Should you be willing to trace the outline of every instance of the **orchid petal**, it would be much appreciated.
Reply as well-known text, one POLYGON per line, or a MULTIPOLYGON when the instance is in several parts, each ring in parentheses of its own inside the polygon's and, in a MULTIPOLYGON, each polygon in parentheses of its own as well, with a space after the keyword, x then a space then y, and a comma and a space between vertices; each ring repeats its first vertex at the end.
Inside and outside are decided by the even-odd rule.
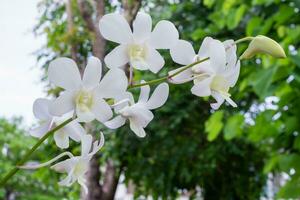
POLYGON ((136 114, 138 122, 139 122, 139 126, 140 124, 142 127, 146 127, 153 119, 154 117, 153 113, 150 110, 146 109, 138 109, 138 112, 135 112, 138 114, 136 114))
POLYGON ((222 96, 222 95, 216 92, 212 91, 211 93, 212 97, 216 100, 216 103, 212 103, 210 104, 212 108, 216 110, 219 109, 219 108, 223 103, 225 100, 222 96))
POLYGON ((167 80, 171 83, 175 84, 179 84, 187 82, 189 82, 191 77, 192 77, 193 74, 191 68, 185 70, 175 76, 173 76, 172 75, 183 69, 185 67, 181 67, 174 70, 171 70, 168 74, 170 77, 171 75, 172 77, 168 79, 170 80, 167 80))
POLYGON ((130 61, 130 65, 133 69, 134 68, 138 70, 142 70, 141 71, 147 70, 149 69, 149 65, 146 60, 132 60, 130 61))
POLYGON ((220 41, 216 40, 213 40, 210 44, 209 50, 209 54, 211 67, 217 71, 221 71, 225 69, 226 63, 226 54, 224 45, 220 41))
POLYGON ((115 102, 117 102, 117 103, 121 101, 123 101, 125 102, 118 105, 114 106, 114 111, 117 113, 122 109, 127 106, 129 106, 129 104, 134 104, 134 100, 133 96, 130 92, 126 92, 122 94, 116 98, 115 97, 115 102), (126 102, 124 101, 125 99, 126 101, 126 102))
POLYGON ((49 105, 51 101, 47 99, 43 98, 39 98, 35 100, 33 106, 33 112, 34 116, 38 119, 43 120, 51 119, 52 117, 49 112, 48 107, 49 109, 49 105))
POLYGON ((103 123, 104 122, 110 119, 113 115, 112 111, 109 105, 102 99, 98 99, 97 101, 96 99, 91 109, 91 111, 95 116, 95 117, 98 121, 103 123))
POLYGON ((49 81, 55 85, 65 89, 68 90, 74 90, 80 87, 81 81, 80 73, 76 64, 73 60, 69 58, 62 57, 56 59, 51 62, 49 66, 48 73, 49 81))
POLYGON ((151 16, 145 13, 139 12, 136 17, 134 21, 133 22, 133 34, 136 41, 142 42, 149 38, 151 33, 152 27, 152 21, 151 16))
POLYGON ((152 95, 146 104, 146 107, 151 110, 151 109, 155 109, 162 106, 166 101, 168 97, 169 93, 169 87, 167 83, 161 83, 161 84, 157 86, 152 95))
POLYGON ((105 56, 104 61, 108 68, 112 69, 113 68, 121 67, 125 65, 129 62, 128 52, 128 48, 127 45, 120 45, 116 47, 110 52, 110 53, 105 56))
POLYGON ((146 135, 146 134, 143 127, 140 125, 138 123, 135 119, 131 118, 129 119, 130 121, 130 129, 139 137, 145 137, 146 135))
POLYGON ((81 140, 81 136, 86 134, 86 132, 84 128, 77 122, 76 121, 72 121, 72 122, 68 124, 64 127, 63 128, 63 129, 67 134, 68 132, 68 136, 75 141, 78 142, 81 140))
POLYGON ((206 78, 200 81, 196 81, 198 82, 193 86, 191 90, 192 94, 194 94, 194 95, 202 97, 211 95, 211 92, 210 85, 212 81, 212 78, 206 78))
POLYGON ((118 43, 123 44, 127 44, 131 42, 132 40, 133 35, 129 25, 125 18, 121 15, 116 13, 110 13, 112 14, 107 14, 103 16, 100 20, 99 24, 100 32, 105 39, 118 43))
POLYGON ((111 129, 116 129, 124 125, 126 121, 127 120, 123 117, 119 115, 119 116, 116 117, 111 120, 104 123, 104 125, 111 129))
POLYGON ((85 183, 85 180, 81 177, 79 177, 78 180, 78 182, 82 187, 86 195, 87 193, 88 195, 88 188, 85 183))
POLYGON ((82 109, 78 107, 77 106, 76 111, 78 122, 83 122, 87 123, 93 121, 95 119, 95 115, 89 110, 82 110, 82 109))
POLYGON ((179 34, 176 28, 173 23, 169 22, 171 21, 161 20, 163 21, 159 21, 154 28, 154 29, 150 36, 150 44, 153 48, 158 49, 169 49, 175 45, 179 38, 179 34))
POLYGON ((92 147, 92 141, 93 139, 92 135, 86 134, 87 135, 83 135, 81 139, 81 155, 84 156, 88 155, 92 147))
POLYGON ((48 120, 50 121, 45 121, 47 122, 43 123, 39 126, 30 130, 30 135, 34 137, 39 138, 43 137, 50 129, 51 128, 52 120, 48 120))
POLYGON ((69 187, 76 182, 76 180, 72 175, 72 173, 69 173, 66 177, 58 182, 59 186, 60 185, 69 187))
POLYGON ((145 104, 135 104, 132 106, 128 107, 124 110, 123 110, 122 114, 125 114, 130 119, 134 120, 139 126, 146 127, 149 123, 154 117, 153 113, 147 108, 145 104))
POLYGON ((103 132, 100 132, 100 139, 99 141, 95 141, 93 144, 92 152, 89 153, 89 156, 93 156, 95 154, 104 146, 105 140, 103 132))
POLYGON ((74 104, 74 100, 75 92, 71 91, 65 91, 56 99, 49 105, 49 111, 52 115, 57 116, 62 116, 62 115, 67 113, 73 110, 75 105, 74 104))
MULTIPOLYGON (((140 95, 138 101, 138 102, 142 102, 144 103, 148 101, 150 92, 150 86, 148 85, 144 85, 146 86, 143 86, 140 88, 141 92, 140 90, 140 95)), ((142 79, 141 84, 145 83, 144 79, 143 81, 142 79)))
POLYGON ((146 63, 148 64, 148 67, 151 72, 156 73, 163 67, 165 63, 164 59, 157 50, 150 48, 146 59, 146 63))
POLYGON ((213 40, 213 38, 209 37, 205 37, 199 49, 198 56, 202 59, 208 57, 209 57, 209 53, 210 45, 213 40))
POLYGON ((122 94, 126 91, 128 83, 128 81, 124 71, 121 70, 116 68, 117 69, 112 69, 107 72, 101 81, 98 87, 94 91, 97 97, 106 98, 114 98, 122 94))
POLYGON ((171 48, 170 51, 171 56, 174 62, 175 62, 182 65, 188 65, 194 62, 196 54, 193 47, 191 43, 188 42, 183 40, 179 40, 176 44, 176 45, 171 48))
POLYGON ((54 137, 55 142, 58 147, 62 149, 68 148, 69 146, 69 139, 68 135, 65 131, 61 130, 56 132, 55 132, 53 137, 54 137))
POLYGON ((231 72, 224 75, 228 82, 230 87, 233 87, 236 83, 238 79, 240 72, 240 61, 238 61, 236 65, 232 67, 233 68, 229 71, 231 72))
POLYGON ((60 173, 68 172, 71 171, 72 168, 74 164, 74 158, 69 158, 71 159, 67 159, 56 164, 52 166, 51 165, 51 169, 52 169, 60 173))
POLYGON ((223 42, 224 48, 225 46, 226 54, 226 58, 227 66, 232 66, 236 65, 237 60, 237 56, 236 51, 237 51, 237 47, 234 41, 235 40, 227 40, 223 42))
POLYGON ((101 61, 96 57, 90 57, 88 60, 88 62, 84 72, 83 79, 82 81, 85 88, 87 89, 91 89, 95 87, 96 87, 100 80, 101 79, 102 67, 101 61))

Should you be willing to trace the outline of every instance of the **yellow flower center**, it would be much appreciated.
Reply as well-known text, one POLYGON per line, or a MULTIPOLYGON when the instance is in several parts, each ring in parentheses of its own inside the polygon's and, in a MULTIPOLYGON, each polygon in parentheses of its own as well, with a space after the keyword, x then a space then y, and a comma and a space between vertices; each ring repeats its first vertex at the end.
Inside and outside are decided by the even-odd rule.
POLYGON ((132 62, 133 61, 144 61, 146 58, 147 50, 145 46, 144 45, 132 44, 134 45, 130 45, 128 49, 130 61, 132 62))
POLYGON ((81 161, 80 161, 78 162, 77 162, 74 168, 74 172, 73 172, 76 177, 83 175, 87 170, 87 164, 85 162, 81 161))
POLYGON ((75 99, 76 104, 76 108, 77 107, 82 111, 86 111, 90 110, 93 104, 93 94, 91 92, 83 90, 82 90, 78 92, 75 99))
POLYGON ((213 79, 210 86, 211 89, 216 91, 224 95, 226 94, 227 96, 229 89, 228 82, 223 76, 217 75, 213 78, 213 79))

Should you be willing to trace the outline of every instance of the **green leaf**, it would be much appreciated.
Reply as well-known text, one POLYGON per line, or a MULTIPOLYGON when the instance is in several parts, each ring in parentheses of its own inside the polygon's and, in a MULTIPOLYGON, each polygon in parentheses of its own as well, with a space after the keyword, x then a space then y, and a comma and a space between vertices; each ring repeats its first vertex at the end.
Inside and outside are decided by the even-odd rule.
POLYGON ((254 91, 261 99, 263 99, 268 96, 272 94, 272 93, 270 90, 270 84, 271 86, 273 76, 277 69, 277 67, 271 67, 267 69, 262 69, 251 75, 252 84, 254 91))
POLYGON ((290 58, 293 63, 297 65, 296 66, 300 68, 300 56, 299 52, 295 55, 291 55, 290 58))
POLYGON ((268 160, 267 161, 264 167, 263 172, 266 174, 270 172, 276 165, 278 162, 279 156, 276 155, 272 157, 268 160))
POLYGON ((293 145, 293 149, 294 148, 298 150, 300 150, 300 136, 298 135, 294 141, 293 145))
POLYGON ((275 24, 278 25, 282 24, 295 14, 294 9, 293 7, 286 5, 281 5, 279 10, 274 17, 274 18, 277 23, 275 24))
POLYGON ((237 9, 232 12, 230 12, 227 20, 227 25, 230 30, 231 30, 237 27, 242 19, 246 10, 247 6, 245 5, 240 6, 238 9, 237 9))
POLYGON ((225 140, 230 140, 241 135, 244 123, 244 116, 240 114, 238 114, 229 118, 226 124, 225 123, 224 132, 224 136, 225 140))
POLYGON ((280 170, 287 172, 289 172, 293 167, 296 171, 300 170, 300 155, 293 153, 291 154, 285 154, 280 156, 278 162, 280 170))
POLYGON ((247 36, 253 36, 258 35, 260 27, 260 26, 262 23, 262 22, 261 18, 257 17, 252 18, 250 21, 249 21, 247 26, 246 31, 247 36))
POLYGON ((216 0, 204 0, 203 3, 203 4, 209 8, 210 8, 214 5, 215 1, 216 0))
POLYGON ((198 40, 204 38, 206 36, 206 32, 201 28, 200 28, 196 29, 196 30, 192 32, 191 36, 193 40, 198 40))
POLYGON ((216 13, 212 13, 209 17, 209 18, 219 29, 223 29, 226 24, 226 19, 222 13, 220 12, 214 12, 216 13))
POLYGON ((248 139, 254 142, 257 142, 269 137, 273 137, 277 135, 278 134, 278 130, 280 126, 281 125, 277 123, 272 121, 272 117, 274 116, 274 112, 270 110, 268 110, 264 112, 259 114, 256 119, 255 125, 254 125, 249 128, 248 139))
POLYGON ((216 139, 223 127, 223 123, 222 121, 224 113, 223 111, 218 111, 214 113, 213 113, 206 123, 205 124, 205 130, 208 134, 209 135, 207 137, 208 141, 212 141, 216 139))
POLYGON ((293 179, 284 185, 279 191, 277 195, 278 198, 286 198, 284 199, 291 198, 299 198, 300 196, 300 189, 299 191, 300 186, 300 182, 299 178, 297 179, 293 179))
POLYGON ((259 34, 264 35, 270 34, 269 33, 270 29, 272 28, 273 22, 273 18, 270 18, 264 22, 265 23, 261 25, 263 25, 260 30, 259 34))

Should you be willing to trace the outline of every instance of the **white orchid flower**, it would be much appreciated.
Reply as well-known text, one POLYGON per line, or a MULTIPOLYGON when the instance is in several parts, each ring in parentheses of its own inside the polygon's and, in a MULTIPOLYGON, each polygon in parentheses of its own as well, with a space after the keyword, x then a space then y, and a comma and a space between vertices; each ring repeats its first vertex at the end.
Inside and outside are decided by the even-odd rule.
POLYGON ((163 20, 158 22, 152 32, 152 20, 149 14, 139 12, 136 17, 133 23, 133 32, 131 29, 127 21, 122 15, 115 13, 105 15, 100 19, 99 26, 102 36, 106 39, 120 44, 105 57, 104 61, 109 68, 114 68, 121 67, 130 62, 130 66, 139 70, 149 70, 154 73, 156 73, 164 66, 164 59, 156 49, 169 49, 177 43, 179 36, 179 34, 174 24, 169 21, 163 20))
POLYGON ((90 135, 84 135, 82 138, 82 143, 81 156, 70 157, 69 159, 65 160, 54 165, 51 168, 61 173, 68 173, 68 174, 64 179, 59 182, 59 185, 66 186, 70 186, 75 182, 77 181, 84 189, 87 194, 88 190, 88 189, 86 185, 85 175, 88 170, 89 162, 93 156, 94 155, 101 149, 104 144, 104 137, 102 131, 101 134, 101 138, 99 142, 98 141, 94 142, 92 147, 92 136, 90 135))
MULTIPOLYGON (((51 128, 53 126, 57 126, 67 119, 71 117, 71 115, 68 116, 68 114, 62 117, 56 117, 52 116, 49 112, 49 106, 52 102, 53 101, 47 99, 41 98, 40 98, 36 100, 35 101, 33 105, 33 112, 35 117, 40 120, 40 124, 39 126, 35 128, 30 130, 30 134, 34 137, 39 138, 43 137, 51 128)), ((73 120, 73 121, 66 125, 56 132, 54 134, 54 139, 56 144, 59 148, 64 149, 69 147, 69 138, 77 142, 80 142, 80 139, 82 135, 86 134, 86 133, 83 127, 75 120, 73 120)))
POLYGON ((102 68, 100 60, 95 57, 89 58, 82 79, 76 64, 72 59, 66 58, 59 58, 51 62, 49 67, 48 74, 50 82, 57 86, 58 86, 66 90, 50 105, 50 113, 56 116, 60 116, 71 111, 75 111, 79 122, 89 122, 95 119, 101 122, 104 122, 108 120, 112 117, 112 111, 110 107, 103 98, 113 98, 125 92, 127 88, 127 78, 124 72, 119 69, 115 69, 109 70, 101 80, 102 68))
POLYGON ((169 87, 167 83, 162 83, 155 89, 151 97, 149 99, 150 88, 148 85, 142 86, 139 98, 137 103, 135 103, 132 94, 128 92, 126 96, 120 99, 115 105, 115 111, 118 115, 113 119, 104 123, 108 128, 115 129, 120 127, 124 125, 127 119, 129 120, 131 129, 137 136, 141 137, 145 137, 146 135, 144 128, 146 127, 153 118, 153 113, 149 110, 152 110, 161 107, 166 101, 168 97, 169 93, 169 87))
MULTIPOLYGON (((170 82, 177 84, 187 82, 192 80, 194 81, 194 85, 191 90, 194 95, 202 97, 212 95, 217 102, 210 105, 214 109, 218 109, 225 100, 234 107, 237 106, 230 97, 228 90, 236 84, 239 75, 240 67, 240 62, 237 58, 236 51, 236 46, 233 40, 228 40, 223 43, 210 37, 206 37, 203 42, 197 55, 191 45, 188 41, 180 40, 171 50, 171 55, 173 60, 177 63, 184 65, 188 65, 205 58, 209 57, 208 60, 198 64, 171 78, 170 82)), ((182 67, 169 72, 169 76, 175 73, 182 68, 182 67)))
POLYGON ((24 169, 35 169, 47 166, 55 162, 63 157, 68 156, 69 158, 54 165, 50 167, 58 172, 63 173, 69 174, 57 184, 64 186, 70 186, 77 181, 84 189, 87 194, 88 189, 85 183, 85 175, 88 169, 89 162, 94 155, 103 147, 104 143, 104 136, 102 132, 100 132, 101 136, 100 141, 95 141, 92 145, 92 136, 87 134, 81 136, 81 156, 74 156, 71 152, 66 152, 62 153, 49 161, 45 163, 35 165, 31 165, 19 166, 19 168, 24 169))

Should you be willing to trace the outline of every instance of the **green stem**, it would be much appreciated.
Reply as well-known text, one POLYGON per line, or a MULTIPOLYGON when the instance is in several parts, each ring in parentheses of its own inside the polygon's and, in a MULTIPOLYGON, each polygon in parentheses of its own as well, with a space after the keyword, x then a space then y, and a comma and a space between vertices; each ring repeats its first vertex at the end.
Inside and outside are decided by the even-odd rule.
POLYGON ((242 38, 238 40, 235 41, 235 44, 242 43, 240 42, 250 41, 254 39, 255 38, 250 36, 248 37, 242 38))
POLYGON ((149 81, 144 83, 132 85, 127 87, 129 88, 127 89, 130 89, 140 87, 147 85, 150 85, 160 83, 165 81, 171 78, 176 76, 182 72, 192 67, 209 59, 209 57, 202 59, 191 64, 187 65, 181 69, 179 70, 175 73, 171 75, 168 75, 164 77, 149 81))
POLYGON ((46 133, 43 137, 39 139, 37 143, 24 155, 23 159, 20 160, 15 167, 11 170, 4 176, 0 182, 0 188, 4 186, 9 179, 13 176, 19 171, 19 167, 18 166, 24 165, 24 164, 29 158, 36 149, 51 135, 55 132, 63 127, 69 123, 74 119, 72 118, 70 118, 68 119, 62 123, 46 133))

